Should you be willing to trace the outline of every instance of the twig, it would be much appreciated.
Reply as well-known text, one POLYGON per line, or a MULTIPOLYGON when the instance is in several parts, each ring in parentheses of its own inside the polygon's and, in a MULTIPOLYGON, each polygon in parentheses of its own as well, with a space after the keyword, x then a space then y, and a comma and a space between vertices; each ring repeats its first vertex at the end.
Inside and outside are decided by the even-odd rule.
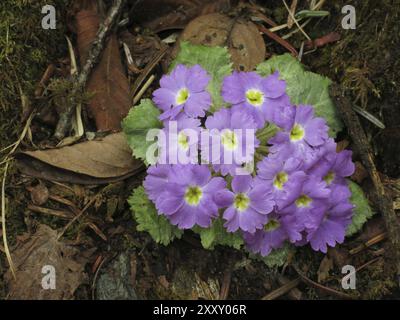
POLYGON ((292 0, 292 2, 290 8, 291 15, 289 14, 287 21, 287 25, 288 29, 291 29, 293 25, 294 21, 292 17, 296 11, 297 6, 298 2, 298 0, 292 0))
POLYGON ((14 265, 11 256, 8 245, 6 229, 6 206, 5 201, 6 203, 5 190, 5 185, 6 179, 9 163, 7 162, 5 166, 3 177, 1 195, 1 208, 2 214, 1 212, 2 230, 2 235, 4 247, 4 249, 10 268, 12 275, 16 281, 16 277, 14 265))
POLYGON ((59 120, 54 135, 58 140, 62 139, 70 128, 71 124, 71 119, 77 105, 76 96, 85 90, 86 84, 93 69, 100 59, 102 53, 108 36, 111 32, 125 4, 125 0, 116 0, 110 9, 108 15, 104 21, 100 26, 95 39, 91 45, 87 59, 80 73, 74 79, 74 84, 69 99, 66 110, 60 114, 59 120))
POLYGON ((294 288, 298 286, 301 280, 301 278, 299 277, 295 279, 291 281, 290 281, 283 285, 279 288, 271 292, 267 295, 262 298, 262 300, 273 300, 278 298, 283 295, 287 293, 294 288))
POLYGON ((347 294, 328 287, 322 285, 310 279, 303 274, 295 267, 294 268, 303 282, 308 285, 315 288, 342 299, 349 299, 347 300, 353 299, 353 297, 347 294))
POLYGON ((366 242, 360 245, 355 248, 350 250, 349 253, 350 255, 354 255, 373 245, 378 243, 386 239, 387 236, 386 233, 382 233, 370 239, 366 242))
POLYGON ((224 273, 222 285, 220 290, 219 299, 220 300, 225 300, 228 298, 231 281, 231 278, 232 274, 231 270, 226 270, 224 273))
POLYGON ((42 207, 31 204, 29 204, 27 208, 32 211, 35 212, 44 214, 49 215, 55 216, 62 219, 68 219, 68 220, 72 218, 72 216, 69 212, 61 210, 57 210, 49 208, 42 207))
POLYGON ((374 186, 377 197, 376 198, 376 204, 378 208, 382 213, 386 228, 388 237, 391 245, 393 262, 396 268, 398 280, 400 280, 400 229, 395 212, 393 208, 393 203, 389 196, 386 193, 378 172, 375 165, 373 156, 370 150, 368 140, 364 132, 358 117, 352 108, 352 105, 348 97, 344 93, 346 91, 337 84, 332 84, 330 88, 330 94, 335 100, 339 111, 353 141, 360 155, 362 161, 370 176, 374 186))
POLYGON ((70 221, 68 223, 63 229, 59 235, 58 234, 57 240, 59 240, 64 234, 71 225, 81 217, 86 211, 94 202, 102 192, 101 190, 100 192, 96 194, 76 216, 70 221))
MULTIPOLYGON (((9 266, 14 279, 16 279, 16 276, 14 266, 9 249, 8 245, 6 227, 6 202, 5 189, 5 185, 9 163, 10 158, 11 160, 11 155, 13 154, 27 134, 29 127, 34 116, 34 112, 32 111, 28 118, 26 122, 23 130, 17 141, 14 143, 12 148, 6 156, 3 161, 5 164, 2 183, 1 198, 1 209, 2 231, 2 236, 4 248, 9 266)), ((23 89, 20 88, 21 94, 23 89)))
POLYGON ((297 20, 294 16, 290 9, 286 3, 286 1, 284 0, 282 0, 288 12, 290 17, 291 17, 298 28, 303 34, 307 39, 311 41, 311 39, 308 35, 303 29, 300 25, 297 20))
POLYGON ((259 31, 263 32, 265 35, 274 40, 280 44, 290 52, 291 52, 293 56, 297 57, 298 55, 298 53, 296 49, 287 41, 283 39, 279 36, 263 26, 259 24, 258 27, 259 31))
POLYGON ((36 87, 34 94, 35 97, 41 97, 50 79, 53 75, 55 73, 56 67, 52 62, 47 68, 42 77, 40 81, 36 87))
POLYGON ((160 51, 146 66, 143 70, 142 72, 134 82, 132 92, 131 90, 130 95, 132 99, 133 100, 136 95, 137 92, 144 81, 150 73, 159 62, 164 56, 166 53, 168 49, 168 47, 166 47, 160 51))
POLYGON ((145 92, 149 87, 152 83, 154 81, 155 77, 154 75, 151 75, 149 78, 140 90, 136 95, 134 98, 133 103, 133 105, 137 105, 136 104, 141 98, 145 92))

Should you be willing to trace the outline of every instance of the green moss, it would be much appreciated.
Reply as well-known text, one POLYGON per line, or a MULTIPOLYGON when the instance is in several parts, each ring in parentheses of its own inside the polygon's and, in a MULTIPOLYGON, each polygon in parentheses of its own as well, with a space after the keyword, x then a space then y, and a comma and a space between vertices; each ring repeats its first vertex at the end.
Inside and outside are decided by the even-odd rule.
POLYGON ((33 92, 48 64, 57 58, 65 56, 66 51, 64 19, 66 7, 70 0, 9 0, 0 2, 0 81, 2 85, 0 89, 0 149, 15 141, 20 128, 18 119, 22 112, 21 103, 21 91, 32 101, 33 92), (57 30, 44 30, 41 26, 41 21, 44 16, 41 12, 41 8, 46 4, 54 5, 57 11, 57 30))

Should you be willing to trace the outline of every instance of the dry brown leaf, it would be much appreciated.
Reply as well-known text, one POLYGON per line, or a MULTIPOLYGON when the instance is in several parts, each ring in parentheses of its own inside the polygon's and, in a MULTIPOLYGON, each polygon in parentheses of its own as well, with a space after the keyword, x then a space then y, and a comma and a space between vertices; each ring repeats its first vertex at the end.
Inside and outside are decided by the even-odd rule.
POLYGON ((317 272, 318 278, 318 283, 322 283, 326 281, 329 277, 329 272, 331 271, 333 267, 333 263, 332 259, 327 256, 329 255, 325 255, 323 259, 320 264, 319 268, 317 272))
POLYGON ((157 33, 162 31, 174 29, 183 29, 190 20, 202 14, 224 11, 225 12, 231 8, 231 0, 147 0, 142 2, 134 8, 134 12, 135 20, 150 29, 157 33))
POLYGON ((211 14, 200 16, 189 23, 182 33, 176 46, 174 52, 175 55, 179 49, 179 41, 188 41, 194 44, 199 44, 209 46, 227 46, 231 55, 234 66, 237 70, 245 71, 252 70, 260 63, 265 60, 266 52, 265 43, 256 26, 251 21, 247 21, 240 18, 236 19, 220 13, 211 14))
MULTIPOLYGON (((112 34, 109 39, 99 63, 95 68, 88 82, 86 89, 88 93, 93 94, 88 105, 91 116, 95 119, 96 124, 98 131, 119 130, 121 127, 121 121, 127 114, 131 106, 129 95, 129 84, 122 65, 118 41, 116 35, 112 34)), ((96 37, 101 19, 94 5, 80 11, 75 15, 76 22, 77 42, 81 65, 85 63, 91 44, 96 37)))
POLYGON ((84 184, 98 184, 121 180, 138 172, 142 169, 142 162, 133 158, 131 150, 127 144, 123 133, 115 133, 107 136, 100 140, 87 141, 70 146, 54 149, 22 152, 16 155, 19 169, 25 174, 53 181, 60 181, 84 184))
POLYGON ((72 299, 74 293, 78 286, 85 282, 87 277, 84 271, 85 264, 87 263, 87 258, 79 254, 79 250, 75 248, 57 240, 57 231, 45 225, 39 225, 36 232, 27 242, 19 244, 12 254, 13 259, 16 269, 16 280, 13 279, 10 270, 6 273, 5 278, 8 284, 9 290, 9 299, 14 300, 26 299, 29 300, 65 300, 72 299), (43 289, 42 284, 42 280, 48 272, 42 273, 43 266, 53 266, 55 271, 55 289, 43 289))

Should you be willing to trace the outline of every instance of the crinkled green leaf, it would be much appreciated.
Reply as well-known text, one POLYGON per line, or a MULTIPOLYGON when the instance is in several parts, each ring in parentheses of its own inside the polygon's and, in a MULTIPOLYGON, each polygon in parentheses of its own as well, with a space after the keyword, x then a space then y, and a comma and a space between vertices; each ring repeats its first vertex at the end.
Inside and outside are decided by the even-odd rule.
POLYGON ((146 141, 146 135, 150 129, 158 129, 162 128, 162 123, 159 119, 160 111, 154 105, 150 99, 142 99, 140 104, 132 108, 127 116, 123 121, 122 126, 124 132, 127 138, 127 141, 132 150, 135 157, 141 159, 147 164, 146 153, 149 147, 157 141, 146 141))
POLYGON ((290 97, 293 104, 307 104, 313 106, 317 116, 325 118, 330 128, 330 135, 334 138, 343 127, 342 122, 338 115, 337 110, 330 97, 329 92, 329 87, 331 80, 326 77, 307 71, 305 71, 301 63, 289 54, 275 56, 257 66, 257 72, 263 76, 268 75, 278 70, 281 78, 287 82, 287 92, 290 97))
POLYGON ((260 145, 264 146, 267 145, 268 140, 274 136, 275 136, 279 129, 275 124, 271 123, 267 123, 264 127, 256 132, 256 136, 259 141, 260 141, 260 145))
POLYGON ((273 250, 268 256, 263 257, 260 255, 256 255, 252 253, 250 255, 251 258, 259 260, 264 262, 270 268, 283 266, 288 260, 290 254, 293 254, 295 250, 295 247, 289 243, 285 243, 285 245, 281 248, 273 250))
POLYGON ((183 64, 191 66, 198 64, 210 74, 212 78, 208 86, 208 91, 210 92, 212 99, 212 105, 210 109, 212 113, 227 105, 223 101, 221 94, 221 87, 223 78, 232 73, 232 63, 230 59, 230 55, 227 48, 219 47, 209 47, 201 45, 194 45, 184 41, 180 44, 180 50, 176 58, 171 65, 171 69, 175 67, 176 64, 183 64))
POLYGON ((212 223, 211 227, 205 229, 197 226, 192 229, 192 230, 200 235, 201 241, 204 248, 209 249, 213 249, 217 245, 224 245, 232 247, 236 249, 240 249, 243 243, 243 240, 239 233, 233 233, 227 232, 223 225, 224 223, 222 219, 218 218, 212 223))
POLYGON ((137 228, 138 231, 145 231, 149 233, 156 242, 167 246, 174 238, 181 238, 183 231, 172 225, 170 223, 164 216, 158 214, 154 205, 148 198, 143 187, 141 186, 133 190, 133 193, 128 200, 130 206, 134 217, 138 223, 137 228))
POLYGON ((373 211, 369 204, 368 200, 365 196, 363 191, 359 185, 352 181, 348 180, 348 184, 350 189, 352 193, 350 200, 355 207, 353 210, 353 215, 352 222, 347 229, 346 236, 350 236, 354 234, 360 230, 366 221, 374 215, 373 211))

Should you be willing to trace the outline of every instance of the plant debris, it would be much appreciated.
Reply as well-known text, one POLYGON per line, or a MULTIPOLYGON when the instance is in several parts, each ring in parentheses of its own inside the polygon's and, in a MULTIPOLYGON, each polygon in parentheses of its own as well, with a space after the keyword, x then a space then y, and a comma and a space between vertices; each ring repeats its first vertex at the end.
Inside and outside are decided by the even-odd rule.
POLYGON ((39 225, 35 234, 30 237, 25 243, 20 243, 12 253, 16 268, 16 281, 13 280, 9 271, 5 276, 9 286, 9 292, 8 299, 57 300, 68 300, 74 298, 74 293, 79 286, 87 280, 87 276, 84 271, 88 258, 84 256, 80 250, 74 247, 57 240, 58 232, 45 225, 39 225), (50 286, 53 280, 43 280, 46 274, 49 274, 55 271, 56 283, 54 290, 46 290, 46 283, 50 286))

